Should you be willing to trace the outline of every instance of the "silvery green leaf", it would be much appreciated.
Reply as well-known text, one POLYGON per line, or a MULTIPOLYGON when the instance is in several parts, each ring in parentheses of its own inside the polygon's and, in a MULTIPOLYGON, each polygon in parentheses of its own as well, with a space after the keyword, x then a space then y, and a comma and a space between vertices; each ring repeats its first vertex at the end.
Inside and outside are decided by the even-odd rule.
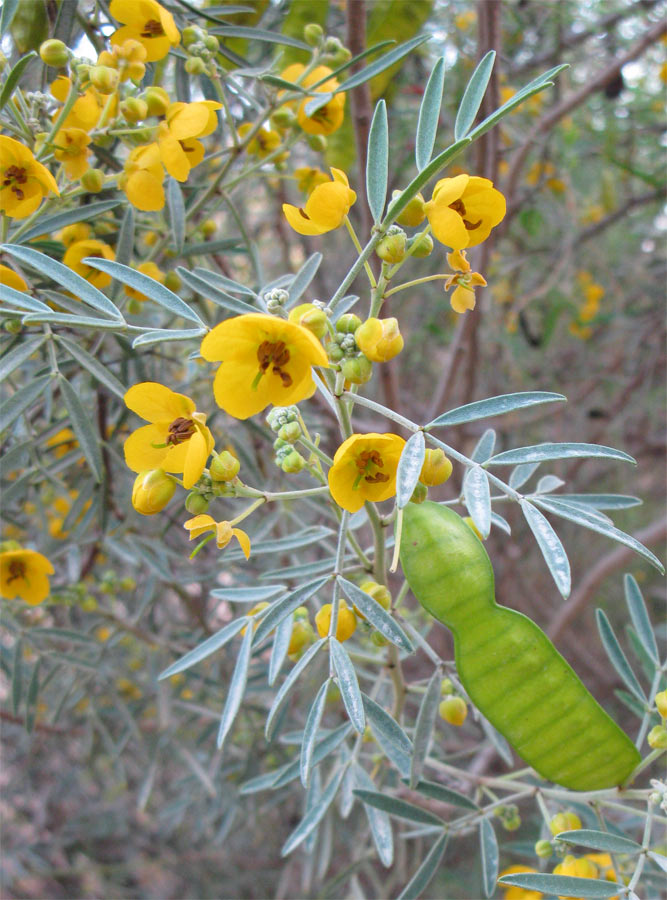
POLYGON ((624 886, 605 880, 537 873, 522 873, 503 876, 497 880, 500 885, 511 885, 560 897, 583 898, 594 900, 604 900, 625 891, 624 886))
POLYGON ((629 508, 634 506, 641 505, 643 501, 636 497, 627 495, 605 494, 559 494, 558 499, 565 501, 571 504, 580 504, 600 510, 629 508))
POLYGON ((289 693, 296 683, 301 674, 321 648, 326 639, 321 639, 310 647, 289 673, 275 697, 267 718, 265 728, 265 734, 267 741, 271 741, 278 723, 278 715, 288 698, 289 693))
MULTIPOLYGON (((0 36, 4 36, 8 30, 10 25, 19 5, 19 0, 5 0, 0 11, 0 36)), ((30 58, 36 58, 36 54, 30 58)), ((9 91, 9 95, 11 95, 11 91, 9 91)))
POLYGON ((550 402, 567 400, 563 394, 537 391, 539 392, 523 392, 501 395, 467 404, 449 411, 438 417, 426 426, 425 431, 435 427, 455 425, 503 414, 519 409, 550 402))
POLYGON ((282 766, 277 769, 252 778, 240 785, 239 792, 242 796, 260 792, 264 790, 272 789, 278 777, 285 772, 288 766, 282 766))
POLYGON ((338 684, 346 711, 351 722, 359 733, 363 734, 365 727, 365 719, 363 702, 355 670, 348 654, 344 647, 336 638, 332 637, 329 642, 331 656, 338 684))
POLYGON ((49 313, 52 310, 47 305, 23 292, 18 291, 4 284, 0 284, 0 300, 16 308, 26 310, 49 313))
POLYGON ((642 846, 634 841, 618 835, 607 832, 582 828, 582 829, 561 832, 555 835, 555 840, 605 853, 618 853, 635 855, 643 852, 642 846))
POLYGON ((404 508, 410 500, 419 479, 425 456, 425 440, 423 431, 417 431, 407 441, 402 451, 398 464, 396 478, 396 502, 399 509, 404 508))
MULTIPOLYGON (((116 207, 123 201, 119 199, 101 201, 49 216, 42 219, 37 224, 18 237, 18 243, 23 244, 44 234, 52 234, 69 225, 95 218, 116 207)), ((129 210, 132 207, 128 205, 129 210)))
POLYGON ((544 501, 557 506, 559 510, 570 511, 574 516, 581 512, 587 516, 589 520, 594 521, 606 527, 613 527, 614 523, 610 517, 593 507, 587 506, 581 503, 577 503, 573 504, 563 499, 561 495, 557 495, 553 496, 535 493, 526 496, 532 502, 544 501))
MULTIPOLYGON (((364 803, 363 807, 367 817, 376 849, 381 862, 387 868, 392 865, 394 857, 394 848, 392 828, 390 819, 387 813, 369 804, 364 803)), ((372 793, 377 792, 374 783, 364 768, 356 762, 353 766, 354 782, 359 789, 372 793)))
POLYGON ((268 681, 269 686, 273 685, 281 669, 288 651, 292 633, 294 621, 292 616, 286 616, 279 624, 275 630, 269 666, 268 681))
POLYGON ((178 181, 170 176, 167 186, 167 203, 173 241, 173 246, 177 253, 181 252, 183 248, 185 236, 185 206, 183 198, 182 190, 178 181))
POLYGON ((98 330, 107 330, 119 332, 123 329, 124 323, 107 319, 100 319, 91 317, 61 314, 56 312, 51 312, 47 313, 31 313, 24 316, 22 320, 24 324, 41 324, 45 323, 56 324, 60 324, 74 328, 79 327, 92 328, 98 330))
POLYGON ((184 283, 197 293, 205 297, 225 309, 237 314, 257 313, 259 309, 226 293, 221 288, 211 284, 209 279, 202 274, 207 270, 198 270, 196 274, 178 266, 176 270, 184 283))
POLYGON ((346 295, 337 303, 335 310, 331 316, 330 320, 334 325, 342 315, 347 312, 359 301, 359 295, 346 295))
POLYGON ((300 606, 306 603, 308 599, 321 589, 328 580, 328 576, 324 578, 320 578, 301 586, 294 591, 274 602, 258 626, 256 634, 256 641, 258 646, 284 618, 290 615, 300 606))
POLYGON ((4 381, 10 374, 36 352, 45 341, 46 335, 42 334, 19 342, 10 350, 3 355, 0 359, 0 382, 4 381))
POLYGON ((483 538, 488 536, 491 523, 491 511, 490 488, 488 478, 481 466, 477 465, 468 469, 463 479, 463 495, 466 506, 473 521, 483 538))
MULTIPOLYGON (((226 37, 244 38, 249 40, 279 44, 289 46, 310 52, 311 48, 305 43, 291 36, 258 28, 252 27, 233 25, 225 25, 209 29, 210 33, 226 37)), ((197 12, 199 15, 199 10, 197 7, 197 12)))
MULTIPOLYGON (((333 533, 332 529, 325 526, 309 526, 301 530, 282 538, 271 540, 253 542, 252 548, 253 556, 269 553, 280 553, 322 542, 324 538, 330 537, 333 533)), ((234 560, 244 558, 242 551, 236 550, 226 554, 226 560, 234 560)))
MULTIPOLYGON (((30 50, 27 54, 21 56, 11 69, 0 91, 0 110, 2 110, 9 100, 20 79, 23 72, 32 60, 36 59, 37 55, 34 50, 30 50)), ((5 0, 3 8, 0 12, 1 17, 0 24, 3 35, 16 11, 17 5, 11 0, 5 0)))
POLYGON ((197 313, 193 310, 174 293, 156 280, 136 270, 113 261, 94 257, 88 257, 82 261, 94 268, 104 271, 123 284, 127 285, 143 294, 149 299, 166 309, 174 315, 193 321, 203 328, 207 328, 197 313))
POLYGON ((12 661, 11 692, 12 710, 15 717, 18 713, 23 693, 23 645, 20 639, 15 643, 12 661))
POLYGON ((409 777, 412 750, 412 744, 401 727, 387 712, 368 696, 362 694, 367 720, 378 743, 386 755, 404 777, 409 777))
POLYGON ((611 458, 629 462, 636 465, 634 458, 621 451, 601 445, 582 443, 544 443, 537 445, 519 448, 501 453, 488 460, 487 465, 515 465, 520 463, 539 462, 562 459, 585 458, 611 458))
POLYGON ((624 581, 625 597, 632 621, 640 641, 651 659, 657 666, 661 662, 655 636, 641 591, 634 577, 630 574, 625 574, 624 581))
POLYGON ((474 71, 466 88, 457 113, 454 128, 454 135, 456 141, 467 135, 474 121, 483 99, 493 68, 496 54, 494 50, 489 50, 480 61, 474 71))
POLYGON ((520 503, 523 514, 531 529, 558 589, 564 598, 568 597, 571 589, 571 573, 568 557, 558 536, 545 516, 530 503, 521 499, 520 503))
MULTIPOLYGON (((352 730, 352 726, 347 721, 316 743, 312 758, 311 769, 317 765, 342 743, 352 730)), ((273 786, 277 789, 298 778, 300 771, 300 760, 298 759, 286 767, 276 779, 273 786)))
POLYGON ((114 375, 94 357, 85 350, 78 344, 61 335, 57 335, 56 339, 69 354, 95 377, 97 381, 106 386, 110 391, 118 396, 122 399, 127 390, 114 375))
POLYGON ((119 229, 116 247, 116 261, 125 265, 130 265, 132 258, 134 249, 135 229, 135 222, 134 207, 128 203, 119 229))
POLYGON ((555 490, 566 483, 563 480, 553 475, 546 475, 539 479, 538 483, 535 489, 535 494, 541 494, 553 492, 555 490))
POLYGON ((234 603, 256 603, 272 599, 286 591, 286 586, 281 584, 271 584, 273 585, 226 588, 228 587, 218 588, 210 591, 210 596, 214 598, 234 603))
POLYGON ((97 482, 102 480, 104 468, 98 436, 93 429, 91 417, 83 407, 78 394, 65 378, 61 377, 59 381, 59 385, 64 403, 69 415, 72 427, 85 458, 97 482))
POLYGON ((438 783, 424 780, 420 780, 415 786, 416 791, 444 803, 450 804, 472 810, 477 810, 480 808, 474 802, 464 795, 452 789, 438 783))
POLYGON ((253 639, 253 626, 248 623, 241 645, 229 688, 219 727, 217 738, 217 744, 218 750, 222 747, 240 707, 245 691, 253 639))
POLYGON ((437 60, 426 86, 420 107, 415 143, 415 157, 417 169, 421 170, 427 166, 431 159, 438 126, 443 93, 445 69, 445 60, 443 56, 437 60))
POLYGON ((345 767, 340 767, 332 775, 328 785, 322 793, 317 803, 310 808, 300 823, 287 840, 281 850, 281 856, 286 857, 298 846, 302 843, 319 823, 324 816, 336 795, 345 771, 345 767))
POLYGON ((402 629, 390 614, 369 594, 362 590, 356 585, 343 577, 339 577, 340 584, 347 597, 369 622, 374 627, 391 642, 407 652, 412 652, 414 648, 402 629))
POLYGON ((445 831, 433 845, 410 881, 399 895, 398 900, 417 900, 428 886, 439 867, 445 851, 449 835, 445 831))
POLYGON ((395 797, 377 792, 357 789, 353 792, 365 803, 385 812, 389 815, 419 823, 433 825, 444 825, 443 820, 426 810, 411 803, 399 799, 395 797))
POLYGON ((38 658, 32 670, 31 676, 26 694, 25 715, 25 725, 27 733, 31 733, 34 727, 36 715, 36 708, 40 684, 39 679, 40 664, 41 660, 38 658))
POLYGON ((171 665, 158 676, 158 680, 163 680, 181 672, 204 659, 231 640, 251 620, 246 617, 242 617, 229 623, 213 635, 171 665))
POLYGON ((525 484, 540 465, 540 463, 525 463, 517 466, 511 471, 509 482, 509 486, 515 489, 517 489, 525 484))
POLYGON ((608 657, 614 668, 630 690, 641 703, 647 704, 647 698, 617 639, 606 615, 601 609, 596 609, 596 620, 600 637, 608 657))
POLYGON ((494 894, 498 875, 499 853, 497 840, 494 829, 488 818, 484 817, 480 824, 480 844, 482 868, 482 878, 485 895, 488 899, 494 894))
POLYGON ((373 218, 376 223, 380 221, 385 204, 388 176, 388 127, 386 105, 384 100, 380 100, 376 106, 369 132, 366 174, 366 187, 368 203, 373 218))
POLYGON ((327 679, 321 686, 309 711, 304 728, 300 757, 300 775, 303 786, 308 788, 313 756, 313 752, 326 701, 326 695, 331 679, 327 679))
POLYGON ((496 432, 492 429, 487 429, 480 438, 471 455, 471 459, 476 462, 481 463, 485 462, 493 453, 495 447, 496 437, 496 432))
POLYGON ((436 669, 431 678, 421 702, 414 731, 409 786, 413 789, 421 778, 437 714, 441 696, 440 688, 442 679, 440 671, 436 669))
POLYGON ((192 273, 208 281, 213 285, 225 290, 240 294, 254 299, 258 299, 257 293, 252 289, 221 274, 202 267, 195 267, 192 273))
POLYGON ((511 528, 508 522, 501 516, 497 513, 492 511, 491 516, 491 520, 492 524, 499 528, 509 535, 511 535, 511 528))
POLYGON ((304 263, 296 274, 289 287, 289 300, 288 307, 292 307, 308 287, 317 273, 323 257, 319 251, 311 255, 304 263))
POLYGON ((147 331, 135 338, 132 343, 133 348, 140 346, 172 341, 197 340, 203 337, 206 331, 198 328, 199 329, 155 329, 147 331))
POLYGON ((338 93, 348 91, 364 83, 394 64, 426 41, 430 39, 429 36, 420 36, 412 39, 384 55, 356 73, 348 79, 340 84, 336 91, 338 93))
POLYGON ((667 856, 657 853, 653 851, 649 850, 646 855, 655 863, 665 872, 667 872, 667 856))
POLYGON ((591 515, 582 507, 578 509, 551 497, 535 498, 535 503, 546 510, 613 539, 632 548, 639 554, 645 558, 660 571, 664 573, 664 567, 656 556, 633 537, 591 515))
POLYGON ((18 245, 5 244, 1 248, 10 255, 37 271, 43 276, 50 278, 70 291, 83 302, 96 310, 121 322, 123 321, 122 315, 115 305, 100 291, 68 267, 31 248, 18 245))
POLYGON ((310 117, 314 115, 317 111, 330 102, 334 95, 334 92, 317 92, 306 104, 304 110, 305 114, 310 117))

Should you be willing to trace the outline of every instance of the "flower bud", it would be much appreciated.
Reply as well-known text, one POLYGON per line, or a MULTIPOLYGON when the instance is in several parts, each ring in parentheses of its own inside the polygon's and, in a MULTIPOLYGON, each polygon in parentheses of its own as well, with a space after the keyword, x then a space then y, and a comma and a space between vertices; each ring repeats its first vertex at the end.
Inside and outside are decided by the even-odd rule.
POLYGON ((536 842, 534 849, 535 854, 540 858, 549 858, 553 853, 553 848, 551 842, 547 840, 543 839, 536 842))
POLYGON ((362 320, 355 314, 347 313, 340 316, 335 325, 336 332, 346 334, 354 334, 357 329, 361 326, 362 320))
POLYGON ((280 466, 285 473, 292 474, 299 473, 306 466, 306 461, 302 455, 296 450, 293 450, 281 459, 280 466))
POLYGON ((326 314, 322 308, 318 307, 311 303, 305 303, 297 306, 290 310, 288 318, 289 321, 300 325, 306 328, 318 338, 322 338, 327 333, 328 327, 328 320, 326 314))
POLYGON ((356 356, 358 357, 346 358, 341 365, 341 371, 345 380, 353 384, 365 384, 372 378, 372 363, 364 356, 356 356))
POLYGON ((20 334, 22 330, 22 324, 20 319, 15 318, 11 318, 4 321, 3 326, 4 330, 10 334, 20 334))
POLYGON ((418 505, 422 503, 427 499, 428 495, 428 489, 426 485, 421 482, 418 482, 414 489, 409 502, 413 503, 418 505))
POLYGON ((304 28, 303 36, 305 42, 312 47, 318 47, 322 42, 324 34, 322 27, 318 23, 310 22, 304 28))
POLYGON ((452 471, 452 464, 441 448, 436 449, 426 449, 425 455, 419 479, 422 483, 428 487, 437 486, 446 482, 451 475, 452 471))
POLYGON ((401 262, 405 256, 407 237, 404 231, 397 226, 393 225, 389 227, 386 235, 382 238, 376 247, 375 251, 379 258, 388 263, 395 264, 401 262))
POLYGON ((125 119, 131 123, 142 121, 148 116, 148 106, 145 101, 137 97, 130 97, 120 103, 120 111, 125 119))
POLYGON ((282 106, 273 113, 270 118, 270 125, 277 130, 282 131, 291 127, 296 121, 296 117, 291 109, 287 106, 282 106))
POLYGON ((370 639, 373 644, 378 647, 382 647, 387 645, 389 643, 387 638, 382 634, 376 630, 374 630, 371 635, 370 639))
POLYGON ((337 342, 331 341, 326 344, 326 350, 329 361, 333 363, 337 363, 341 361, 345 355, 343 350, 337 342))
POLYGON ((291 444, 293 444, 300 438, 302 433, 300 424, 297 422, 290 422, 282 425, 278 433, 279 438, 291 444))
POLYGON ((185 507, 187 511, 193 515, 199 515, 207 512, 209 505, 209 501, 197 491, 193 491, 188 494, 185 503, 185 507))
POLYGON ((430 234, 419 234, 412 237, 408 245, 411 250, 411 255, 417 258, 426 258, 431 254, 434 244, 433 240, 430 234))
POLYGON ((235 478, 240 469, 240 461, 230 452, 225 449, 222 453, 215 455, 209 467, 209 474, 213 481, 220 482, 227 482, 235 478))
POLYGON ((441 686, 440 690, 442 696, 450 695, 454 693, 454 686, 452 680, 449 678, 443 678, 441 682, 441 686))
POLYGON ((156 86, 150 86, 140 97, 146 102, 148 109, 149 116, 160 116, 165 115, 171 101, 167 92, 163 88, 156 86))
POLYGON ((204 37, 204 33, 201 28, 194 26, 187 26, 181 33, 181 39, 183 44, 186 48, 195 43, 202 40, 204 37))
POLYGON ((219 43, 218 39, 215 35, 209 34, 204 38, 204 43, 207 50, 211 53, 216 53, 219 49, 219 43))
POLYGON ((81 176, 80 183, 84 190, 89 193, 98 193, 103 189, 105 180, 104 172, 100 169, 90 168, 81 176))
POLYGON ((314 631, 311 625, 307 618, 295 620, 292 628, 292 632, 288 648, 288 654, 291 658, 298 659, 304 649, 312 643, 314 639, 314 631))
POLYGON ((166 507, 175 492, 176 482, 161 468, 141 472, 136 478, 133 486, 132 497, 132 504, 135 510, 143 515, 154 515, 166 507))
POLYGON ((62 68, 67 66, 69 61, 69 52, 67 47, 61 40, 51 39, 42 43, 39 49, 39 55, 43 62, 48 66, 55 68, 62 68))
MULTIPOLYGON (((353 611, 341 599, 339 608, 337 625, 335 638, 339 641, 343 642, 351 637, 356 629, 357 621, 353 611)), ((332 604, 324 604, 315 617, 316 626, 318 633, 321 638, 328 635, 331 622, 331 616, 332 604)))
POLYGON ((214 236, 217 230, 217 225, 215 221, 211 219, 207 219, 200 226, 202 234, 206 240, 214 236))
POLYGON ((400 332, 397 319, 392 317, 385 319, 369 318, 355 331, 355 340, 359 348, 366 357, 373 362, 387 362, 399 354, 403 348, 404 342, 400 332))
POLYGON ((550 832, 555 836, 561 832, 582 829, 582 824, 580 818, 576 813, 569 811, 564 811, 553 816, 549 824, 550 832))
MULTIPOLYGON (((417 227, 425 220, 425 202, 421 193, 417 193, 410 201, 406 207, 396 219, 399 224, 409 227, 417 227)), ((402 193, 402 191, 397 190, 392 193, 392 201, 396 200, 402 193)))
POLYGON ((100 94, 107 95, 112 94, 117 88, 119 81, 119 71, 108 66, 93 66, 90 71, 90 83, 97 89, 100 94))
POLYGON ((327 147, 327 141, 325 135, 315 134, 309 134, 307 137, 307 141, 310 147, 316 152, 324 152, 327 147))
POLYGON ((661 725, 657 725, 652 728, 647 737, 647 742, 652 749, 667 749, 667 728, 661 725))
POLYGON ((187 59, 184 65, 185 71, 191 75, 200 75, 206 73, 206 63, 200 57, 192 57, 187 59))
MULTIPOLYGON (((390 610, 392 602, 392 596, 389 590, 386 586, 373 581, 367 581, 360 584, 360 589, 371 596, 378 603, 382 606, 384 610, 390 610)), ((355 606, 355 612, 362 618, 366 618, 358 611, 355 606)))
POLYGON ((442 700, 439 706, 439 713, 442 719, 450 724, 458 727, 463 724, 467 716, 467 706, 463 698, 456 696, 448 696, 446 699, 442 700))
POLYGON ((175 271, 171 271, 165 274, 164 284, 168 289, 175 292, 179 290, 182 286, 182 281, 179 275, 175 271))
POLYGON ((655 699, 655 704, 658 711, 660 715, 663 719, 667 719, 667 690, 660 692, 656 694, 655 699))

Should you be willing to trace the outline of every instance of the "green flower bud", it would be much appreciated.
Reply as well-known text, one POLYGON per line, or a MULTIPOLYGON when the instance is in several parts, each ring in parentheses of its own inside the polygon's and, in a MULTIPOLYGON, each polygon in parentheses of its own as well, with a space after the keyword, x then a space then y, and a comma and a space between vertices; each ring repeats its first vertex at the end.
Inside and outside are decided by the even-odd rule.
POLYGON ((372 378, 372 363, 364 355, 351 358, 346 358, 341 365, 341 371, 346 381, 348 381, 353 384, 365 384, 372 378))
POLYGON ((652 749, 667 749, 667 728, 661 725, 657 725, 652 728, 647 737, 647 742, 652 749))
POLYGON ((131 123, 142 121, 148 116, 148 106, 145 100, 138 97, 130 97, 120 103, 120 111, 125 119, 131 123))
POLYGON ((340 316, 335 325, 336 332, 344 334, 354 334, 358 327, 362 324, 362 320, 355 314, 347 313, 340 316))
POLYGON ((421 504, 427 499, 428 495, 428 487, 421 482, 418 482, 414 489, 409 502, 417 504, 421 504))
POLYGON ((95 66, 91 68, 89 75, 91 84, 95 87, 100 94, 107 95, 112 94, 117 88, 119 81, 119 73, 117 70, 107 66, 95 66))
POLYGON ((182 43, 186 48, 195 43, 202 40, 204 37, 204 32, 198 26, 189 26, 184 28, 181 34, 182 43))
POLYGON ((210 503, 197 491, 191 491, 188 495, 185 502, 185 509, 193 515, 197 515, 206 513, 210 503))
POLYGON ((90 168, 81 176, 80 183, 84 190, 89 193, 98 193, 103 189, 105 180, 104 172, 100 169, 90 168))
POLYGON ((280 467, 285 473, 294 474, 302 471, 306 464, 306 461, 302 455, 296 450, 291 450, 281 461, 280 467))
POLYGON ((535 845, 534 850, 536 855, 540 858, 549 858, 553 853, 553 848, 551 842, 547 840, 538 840, 535 845))
POLYGON ((216 53, 219 49, 219 41, 215 35, 208 34, 204 40, 205 48, 211 53, 216 53))
POLYGON ((443 678, 441 684, 441 695, 445 696, 450 695, 454 693, 454 686, 452 680, 449 678, 443 678))
POLYGON ((134 578, 128 576, 120 579, 120 586, 122 590, 130 591, 136 589, 136 582, 134 578))
POLYGON ((165 286, 170 290, 174 292, 178 291, 182 286, 182 281, 179 275, 175 271, 171 271, 166 273, 164 282, 165 286))
POLYGON ((82 598, 79 605, 82 611, 89 612, 96 611, 98 607, 98 603, 96 598, 92 595, 88 594, 82 598))
POLYGON ((142 310, 143 306, 143 302, 135 298, 130 298, 127 303, 127 312, 133 315, 139 314, 142 310))
POLYGON ((448 696, 439 704, 439 713, 442 719, 452 725, 459 727, 463 724, 467 716, 467 706, 463 698, 456 696, 448 696))
POLYGON ((328 320, 325 311, 321 308, 311 303, 304 303, 297 306, 290 310, 288 317, 289 321, 300 325, 308 329, 317 339, 321 338, 327 333, 328 327, 328 320))
POLYGON ((334 341, 330 341, 326 346, 327 355, 330 362, 337 363, 343 359, 345 355, 343 349, 334 341))
POLYGON ((298 422, 290 422, 282 426, 278 432, 279 438, 293 445, 301 436, 301 427, 298 422))
POLYGON ((371 641, 375 646, 380 647, 386 646, 388 643, 388 639, 378 631, 374 630, 371 635, 371 641))
POLYGON ((227 482, 235 478, 240 469, 240 461, 230 452, 225 449, 222 453, 215 455, 209 467, 209 474, 213 481, 220 482, 227 482))
POLYGON ((7 319, 3 324, 4 330, 9 333, 15 335, 21 333, 22 329, 22 322, 18 319, 7 319))
POLYGON ((156 86, 150 86, 140 97, 146 102, 148 109, 149 116, 161 116, 165 114, 171 101, 169 96, 163 88, 156 86))
POLYGON ((207 219, 201 224, 200 228, 203 235, 206 240, 214 236, 217 230, 217 225, 215 221, 211 219, 207 219))
MULTIPOLYGON (((396 219, 399 224, 408 227, 417 227, 425 220, 425 202, 421 193, 417 193, 410 201, 406 207, 396 219)), ((396 200, 403 192, 399 190, 395 190, 392 195, 392 201, 396 200)))
POLYGON ((307 141, 311 149, 312 149, 316 152, 324 152, 327 147, 327 141, 325 136, 317 134, 314 135, 310 134, 307 137, 307 141))
POLYGON ((310 22, 306 25, 303 34, 304 40, 310 47, 318 47, 322 42, 324 34, 322 27, 317 23, 310 22))
POLYGON ((550 831, 554 836, 564 831, 578 830, 582 828, 582 821, 576 813, 569 811, 564 811, 553 816, 549 824, 550 831))
POLYGON ((433 240, 430 234, 420 234, 414 236, 409 242, 408 247, 412 252, 410 254, 416 258, 423 258, 427 257, 431 254, 434 245, 433 240), (413 245, 415 249, 413 251, 412 249, 413 245))
POLYGON ((278 109, 271 115, 270 120, 271 126, 280 131, 285 130, 293 126, 296 121, 296 117, 293 112, 286 105, 278 109))
POLYGON ((184 66, 186 72, 191 75, 201 75, 205 73, 207 68, 204 60, 198 57, 192 57, 187 59, 184 66))
POLYGON ((380 259, 388 263, 395 264, 402 261, 405 256, 407 237, 404 231, 397 226, 393 225, 389 227, 386 235, 381 239, 376 248, 376 253, 380 259))
POLYGON ((39 49, 39 53, 40 57, 45 64, 54 68, 62 68, 67 66, 69 61, 69 52, 67 47, 61 40, 51 39, 42 43, 39 49))
POLYGON ((133 486, 132 497, 132 504, 135 510, 143 515, 153 515, 164 509, 173 496, 177 483, 163 470, 158 468, 141 472, 136 478, 133 486))

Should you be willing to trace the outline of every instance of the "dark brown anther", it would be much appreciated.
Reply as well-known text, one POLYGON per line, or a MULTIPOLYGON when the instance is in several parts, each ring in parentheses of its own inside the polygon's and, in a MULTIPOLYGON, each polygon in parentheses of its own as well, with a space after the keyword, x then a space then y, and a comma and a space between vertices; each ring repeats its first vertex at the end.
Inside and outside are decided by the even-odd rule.
POLYGON ((14 560, 10 562, 9 568, 10 576, 7 583, 19 578, 23 579, 25 576, 25 563, 19 560, 14 560))
POLYGON ((292 377, 282 369, 290 362, 290 353, 283 341, 274 342, 264 341, 259 346, 257 352, 257 356, 260 366, 260 372, 263 374, 267 371, 270 365, 273 364, 272 372, 281 378, 284 387, 290 387, 293 382, 292 377))
POLYGON ((466 213, 466 209, 462 200, 458 199, 448 206, 459 214, 463 218, 463 222, 466 230, 471 231, 477 229, 482 223, 481 218, 477 223, 473 223, 465 219, 466 213))
POLYGON ((144 29, 141 34, 141 37, 150 38, 158 37, 164 35, 164 31, 161 22, 152 19, 145 22, 144 29))
POLYGON ((179 417, 170 424, 166 441, 167 445, 177 445, 186 441, 195 433, 195 428, 192 420, 184 417, 179 417))

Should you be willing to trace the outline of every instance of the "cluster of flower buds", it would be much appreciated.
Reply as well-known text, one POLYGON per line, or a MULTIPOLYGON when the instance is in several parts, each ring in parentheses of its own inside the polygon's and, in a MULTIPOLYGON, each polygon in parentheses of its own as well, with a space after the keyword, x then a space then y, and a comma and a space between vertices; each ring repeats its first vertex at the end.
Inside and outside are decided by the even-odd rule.
POLYGON ((187 26, 181 34, 182 43, 188 55, 185 65, 186 72, 191 75, 199 75, 206 74, 210 76, 216 76, 215 54, 219 51, 219 42, 216 36, 197 26, 187 26))
POLYGON ((496 807, 495 814, 497 818, 499 818, 502 826, 506 831, 511 832, 518 830, 521 824, 521 820, 518 808, 515 804, 509 804, 496 807))
POLYGON ((300 423, 298 410, 296 406, 288 407, 274 407, 267 416, 266 420, 272 430, 277 436, 273 446, 276 453, 274 463, 286 473, 299 473, 306 465, 306 459, 295 449, 294 445, 301 436, 302 432, 300 423))
POLYGON ((267 310, 270 314, 286 318, 287 316, 284 308, 289 299, 289 293, 282 289, 272 289, 263 295, 264 302, 266 303, 267 310))

